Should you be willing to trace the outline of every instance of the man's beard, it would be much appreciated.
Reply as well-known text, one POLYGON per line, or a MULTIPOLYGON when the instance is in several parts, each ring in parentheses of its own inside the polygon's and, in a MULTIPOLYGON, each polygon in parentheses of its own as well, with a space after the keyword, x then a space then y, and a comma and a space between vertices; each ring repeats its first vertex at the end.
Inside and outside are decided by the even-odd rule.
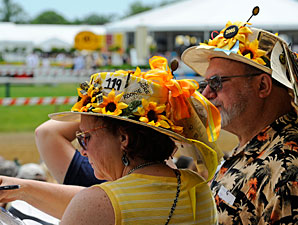
POLYGON ((245 110, 247 105, 247 101, 243 99, 243 95, 236 104, 235 102, 231 107, 228 108, 224 107, 223 103, 220 101, 215 100, 211 101, 215 106, 220 106, 221 123, 221 127, 224 128, 231 123, 231 121, 237 117, 239 117, 241 113, 245 110))

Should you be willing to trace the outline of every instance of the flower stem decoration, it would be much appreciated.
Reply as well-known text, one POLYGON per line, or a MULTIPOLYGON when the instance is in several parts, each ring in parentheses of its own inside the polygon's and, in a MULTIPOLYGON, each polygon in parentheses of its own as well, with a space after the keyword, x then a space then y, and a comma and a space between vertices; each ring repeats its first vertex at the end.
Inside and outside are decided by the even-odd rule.
POLYGON ((219 35, 216 36, 213 40, 209 40, 208 45, 227 50, 230 50, 235 44, 238 39, 239 42, 239 46, 244 45, 244 44, 246 41, 248 35, 252 33, 251 29, 245 26, 246 24, 250 24, 249 23, 237 22, 233 23, 229 21, 228 22, 225 27, 225 28, 220 31, 219 35), (224 35, 225 31, 229 28, 232 26, 233 26, 239 31, 234 36, 230 38, 226 38, 224 35))
POLYGON ((226 25, 224 29, 222 29, 218 35, 214 38, 206 43, 201 43, 201 45, 206 45, 214 47, 217 50, 225 50, 230 53, 233 52, 245 57, 265 66, 270 67, 270 61, 266 55, 266 51, 259 49, 259 41, 255 38, 252 42, 248 38, 249 35, 253 33, 251 29, 245 25, 252 25, 249 23, 238 22, 232 23, 229 21, 226 25), (233 47, 237 50, 234 52, 233 47), (238 43, 239 47, 235 44, 238 43))

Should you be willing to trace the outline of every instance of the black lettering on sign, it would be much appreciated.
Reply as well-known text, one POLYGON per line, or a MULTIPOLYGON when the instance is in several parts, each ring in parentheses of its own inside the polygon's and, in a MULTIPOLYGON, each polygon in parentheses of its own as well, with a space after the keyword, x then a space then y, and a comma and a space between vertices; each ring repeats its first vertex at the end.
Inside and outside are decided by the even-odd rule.
POLYGON ((232 25, 227 28, 226 29, 224 32, 223 36, 227 39, 229 39, 235 36, 236 34, 237 36, 238 31, 238 27, 236 25, 232 25))
POLYGON ((139 94, 133 92, 131 93, 127 93, 123 95, 123 97, 125 100, 137 95, 139 94))
POLYGON ((123 97, 125 100, 131 98, 136 98, 134 99, 138 98, 139 95, 143 93, 141 88, 139 88, 129 93, 124 94, 123 97))
POLYGON ((106 80, 107 84, 108 85, 104 88, 111 89, 113 89, 114 87, 114 89, 119 91, 121 87, 122 81, 122 79, 113 78, 115 79, 110 78, 106 80))
POLYGON ((146 94, 150 94, 149 87, 148 83, 144 82, 146 83, 139 82, 138 83, 143 90, 146 94))

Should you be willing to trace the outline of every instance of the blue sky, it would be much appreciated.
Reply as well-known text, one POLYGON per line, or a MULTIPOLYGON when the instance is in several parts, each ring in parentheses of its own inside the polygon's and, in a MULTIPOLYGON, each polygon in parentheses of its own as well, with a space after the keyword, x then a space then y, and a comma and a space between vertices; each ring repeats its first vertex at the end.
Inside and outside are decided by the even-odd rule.
POLYGON ((58 13, 62 15, 67 19, 72 20, 76 18, 82 18, 92 13, 102 14, 106 15, 115 14, 122 16, 128 12, 130 4, 139 1, 146 5, 157 5, 163 1, 161 0, 11 0, 15 3, 19 4, 31 18, 35 17, 40 13, 46 10, 54 10, 58 13))

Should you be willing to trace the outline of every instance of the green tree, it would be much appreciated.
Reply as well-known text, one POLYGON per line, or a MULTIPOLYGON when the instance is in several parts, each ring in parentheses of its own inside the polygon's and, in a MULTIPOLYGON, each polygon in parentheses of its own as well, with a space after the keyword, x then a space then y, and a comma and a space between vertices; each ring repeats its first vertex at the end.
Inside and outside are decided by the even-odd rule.
POLYGON ((181 1, 182 0, 164 0, 158 5, 144 5, 139 1, 137 1, 131 4, 130 7, 129 12, 123 17, 128 17, 137 14, 153 9, 157 7, 168 5, 173 3, 181 1))
POLYGON ((59 14, 54 11, 45 11, 40 14, 34 19, 30 22, 33 24, 69 24, 69 20, 68 22, 63 16, 59 14))
POLYGON ((1 21, 6 22, 27 23, 28 21, 28 16, 21 6, 15 3, 10 0, 2 0, 2 6, 0 9, 1 21))
POLYGON ((169 4, 181 1, 182 0, 163 0, 160 4, 160 6, 164 6, 169 4))
POLYGON ((127 17, 137 14, 153 9, 153 6, 148 5, 144 5, 139 1, 137 1, 133 3, 130 6, 130 7, 129 11, 125 17, 127 17))
POLYGON ((101 25, 106 23, 111 22, 111 21, 113 17, 112 15, 104 16, 105 15, 91 14, 87 16, 81 21, 84 24, 97 25, 101 25))

